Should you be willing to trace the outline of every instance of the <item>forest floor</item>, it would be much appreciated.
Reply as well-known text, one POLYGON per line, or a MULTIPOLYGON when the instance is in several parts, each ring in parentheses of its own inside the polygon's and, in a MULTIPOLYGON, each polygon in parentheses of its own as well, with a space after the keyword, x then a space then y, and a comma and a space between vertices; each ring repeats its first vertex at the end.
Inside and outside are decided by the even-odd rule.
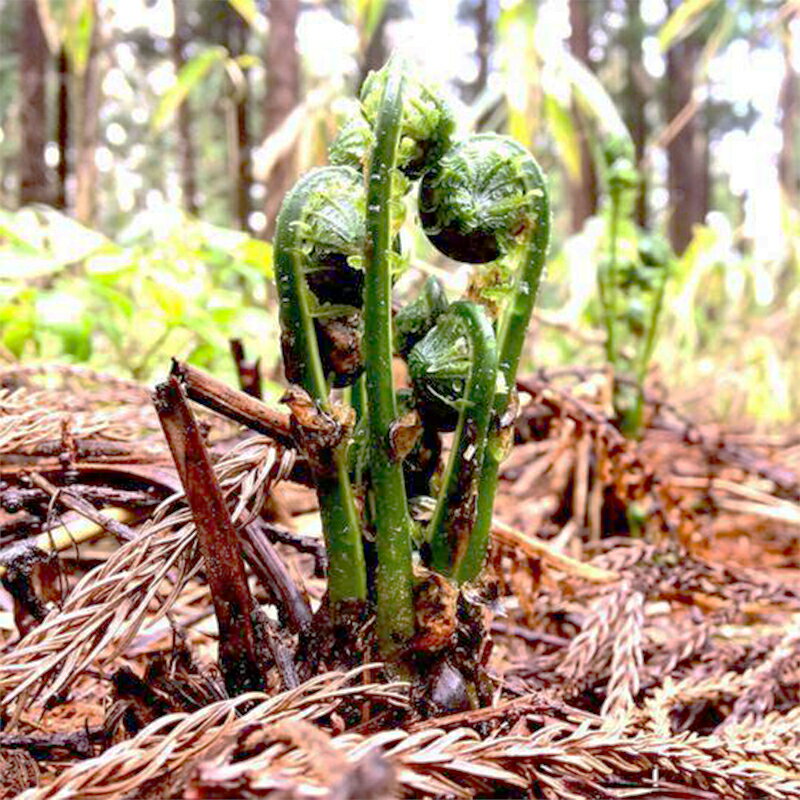
POLYGON ((662 397, 648 397, 646 431, 640 442, 627 441, 609 421, 608 379, 601 371, 574 369, 537 373, 519 382, 522 409, 513 450, 503 469, 483 604, 493 643, 485 652, 494 698, 488 707, 452 713, 425 714, 404 681, 387 679, 376 663, 299 675, 290 658, 298 646, 297 617, 322 603, 324 559, 315 500, 290 449, 214 414, 197 410, 217 475, 241 534, 252 593, 260 604, 280 611, 267 618, 274 658, 267 693, 227 698, 215 664, 218 630, 193 523, 148 390, 132 383, 72 368, 30 369, 0 372, 0 764, 0 798, 214 798, 509 797, 554 798, 800 798, 800 435, 768 436, 692 423, 662 397))

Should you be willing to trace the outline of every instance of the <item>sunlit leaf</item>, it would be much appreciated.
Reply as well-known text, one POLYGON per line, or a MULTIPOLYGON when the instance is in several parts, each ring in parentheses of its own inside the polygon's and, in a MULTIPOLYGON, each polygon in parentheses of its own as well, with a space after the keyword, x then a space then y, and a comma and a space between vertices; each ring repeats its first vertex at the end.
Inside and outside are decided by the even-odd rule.
POLYGON ((597 77, 581 62, 566 52, 563 56, 563 67, 573 90, 575 98, 594 121, 600 136, 612 136, 630 139, 630 134, 613 100, 597 77))
POLYGON ((162 311, 165 319, 168 324, 175 324, 182 321, 186 312, 186 304, 184 298, 180 291, 176 291, 176 287, 150 279, 146 284, 146 293, 162 311))
POLYGON ((386 10, 387 0, 367 0, 365 12, 362 17, 364 21, 363 26, 364 34, 368 40, 372 37, 386 10))
POLYGON ((670 15, 661 28, 658 34, 658 39, 662 52, 666 52, 678 42, 691 34, 699 25, 702 21, 704 13, 711 7, 715 5, 720 0, 683 0, 670 15))
POLYGON ((264 62, 261 58, 253 54, 246 53, 241 55, 234 59, 240 68, 244 70, 260 65, 264 62))
POLYGON ((0 260, 3 265, 0 269, 0 277, 24 277, 19 274, 21 270, 30 270, 25 274, 51 272, 71 263, 76 263, 110 245, 105 236, 82 225, 64 214, 44 206, 33 206, 14 212, 0 211, 0 260), (7 240, 8 244, 3 245, 3 239, 7 240))
POLYGON ((255 30, 259 32, 263 32, 268 28, 264 17, 259 11, 255 0, 228 0, 232 8, 255 30))
POLYGON ((0 250, 0 280, 27 280, 40 277, 60 271, 64 266, 63 262, 53 258, 37 254, 27 253, 19 249, 17 250, 0 250))
POLYGON ((213 67, 226 61, 229 57, 228 51, 223 46, 213 46, 202 51, 186 62, 178 74, 175 83, 162 97, 153 117, 152 125, 155 130, 162 130, 171 119, 191 91, 198 86, 213 67))
POLYGON ((568 174, 572 180, 578 180, 580 176, 581 164, 581 157, 580 138, 573 115, 551 95, 546 95, 544 99, 544 106, 548 121, 550 130, 562 162, 568 174))
POLYGON ((261 271, 264 276, 271 277, 273 274, 273 249, 271 243, 251 238, 249 238, 237 246, 233 252, 234 258, 243 262, 248 265, 257 267, 261 271))
POLYGON ((12 320, 8 324, 3 325, 0 340, 3 346, 17 358, 22 356, 26 345, 32 338, 34 331, 34 327, 30 319, 22 318, 17 318, 12 320))

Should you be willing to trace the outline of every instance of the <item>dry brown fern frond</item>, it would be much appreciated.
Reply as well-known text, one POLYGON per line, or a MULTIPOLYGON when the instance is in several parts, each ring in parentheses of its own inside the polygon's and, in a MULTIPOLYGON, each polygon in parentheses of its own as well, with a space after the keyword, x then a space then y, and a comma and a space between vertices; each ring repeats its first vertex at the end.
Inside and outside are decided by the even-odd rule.
MULTIPOLYGON (((136 538, 124 544, 103 563, 85 575, 66 598, 61 608, 54 610, 10 651, 0 655, 0 708, 24 707, 41 695, 44 702, 65 689, 87 666, 108 664, 128 645, 148 617, 159 618, 167 612, 199 564, 194 524, 181 492, 161 504, 136 538)), ((294 462, 294 453, 277 448, 269 439, 258 437, 245 440, 220 459, 215 470, 224 491, 235 507, 231 513, 235 522, 244 524, 262 508, 271 487, 289 473, 294 462)))
POLYGON ((635 700, 640 688, 643 669, 643 647, 644 611, 645 595, 636 590, 626 593, 619 624, 612 646, 611 674, 606 689, 606 697, 600 713, 613 725, 621 725, 626 722, 635 704, 635 700))
POLYGON ((407 705, 405 683, 357 684, 353 682, 378 665, 369 664, 346 673, 327 673, 314 678, 291 690, 269 697, 261 693, 250 693, 212 704, 190 714, 183 713, 164 716, 149 725, 132 739, 124 741, 92 759, 77 763, 61 772, 51 784, 23 793, 20 800, 40 800, 69 797, 116 798, 136 796, 137 791, 155 783, 169 783, 181 775, 184 768, 200 762, 245 733, 289 719, 293 721, 318 719, 331 713, 346 699, 377 702, 403 708, 407 705))
POLYGON ((786 632, 782 640, 774 650, 765 660, 745 674, 748 680, 748 684, 745 690, 736 700, 730 715, 720 724, 719 729, 734 725, 754 724, 775 708, 777 694, 790 683, 789 675, 793 675, 796 684, 800 667, 800 627, 796 622, 786 632))
MULTIPOLYGON (((153 445, 140 441, 147 432, 154 434, 158 431, 158 422, 151 406, 140 401, 136 403, 116 403, 104 396, 101 403, 95 396, 79 398, 60 392, 36 389, 19 389, 12 391, 0 389, 0 453, 7 456, 18 454, 22 455, 34 453, 46 443, 61 441, 66 429, 73 438, 125 442, 137 442, 144 454, 153 449, 153 445)), ((158 453, 164 449, 161 443, 156 449, 158 453)))
MULTIPOLYGON (((331 691, 328 698, 313 696, 291 708, 284 699, 279 714, 274 707, 285 695, 264 702, 239 718, 233 717, 234 700, 189 715, 178 715, 157 721, 129 742, 123 742, 100 756, 67 769, 52 785, 22 795, 23 800, 44 800, 61 796, 89 796, 107 799, 137 795, 153 777, 167 781, 170 794, 191 797, 311 797, 388 796, 397 788, 402 795, 463 798, 523 790, 554 798, 588 798, 655 797, 756 799, 763 798, 800 799, 800 751, 794 748, 776 752, 761 744, 743 744, 716 737, 633 735, 583 728, 571 732, 554 723, 533 734, 482 738, 472 729, 460 728, 447 732, 432 727, 412 734, 396 728, 367 737, 350 733, 332 737, 320 731, 311 732, 302 721, 319 717, 326 699, 333 705, 337 694, 331 691), (346 793, 356 787, 362 794, 346 793)), ((370 686, 349 689, 386 700, 394 690, 370 686)))

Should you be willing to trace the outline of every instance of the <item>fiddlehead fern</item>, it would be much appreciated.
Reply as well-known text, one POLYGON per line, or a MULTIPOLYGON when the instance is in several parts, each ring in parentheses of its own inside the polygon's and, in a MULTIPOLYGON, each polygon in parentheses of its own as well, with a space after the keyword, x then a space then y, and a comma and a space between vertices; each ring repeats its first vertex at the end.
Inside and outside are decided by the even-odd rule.
MULTIPOLYGON (((414 388, 427 386, 427 377, 439 382, 438 394, 443 392, 440 373, 448 360, 459 364, 461 370, 466 366, 466 375, 456 377, 455 384, 462 386, 460 398, 451 404, 457 415, 454 442, 443 477, 441 490, 428 531, 431 548, 431 563, 434 569, 444 574, 461 577, 463 561, 468 554, 477 512, 477 484, 482 466, 492 412, 492 400, 497 386, 497 352, 495 335, 485 310, 475 303, 462 301, 453 304, 436 326, 415 348, 412 355, 421 350, 426 351, 427 376, 418 369, 415 376, 414 388), (440 361, 435 351, 441 346, 440 361)), ((454 382, 446 381, 450 390, 454 382)))
POLYGON ((317 399, 328 393, 323 387, 330 377, 334 386, 349 385, 360 373, 363 366, 360 359, 364 276, 363 269, 352 264, 361 258, 365 239, 363 182, 356 171, 347 167, 325 167, 307 173, 286 198, 278 222, 281 227, 276 236, 276 264, 280 302, 284 364, 288 381, 302 385, 317 399), (320 359, 313 357, 314 341, 320 359), (316 334, 311 335, 312 324, 316 334))
POLYGON ((366 283, 365 288, 365 344, 371 477, 374 491, 376 546, 379 564, 377 576, 377 631, 382 652, 388 655, 397 653, 414 633, 414 623, 412 588, 412 522, 409 515, 402 465, 394 459, 390 439, 391 428, 398 416, 398 411, 392 371, 393 352, 391 308, 391 264, 392 236, 391 215, 394 182, 403 120, 403 76, 399 62, 393 61, 387 66, 376 111, 375 128, 376 143, 372 154, 367 184, 367 238, 365 250, 366 283))
POLYGON ((529 153, 513 139, 493 134, 482 134, 469 137, 455 146, 423 177, 420 186, 419 211, 424 230, 431 241, 441 252, 456 260, 469 263, 487 263, 508 254, 530 229, 534 215, 536 184, 536 166, 529 153))
MULTIPOLYGON (((410 179, 415 180, 439 160, 450 147, 455 129, 455 118, 449 104, 440 90, 427 84, 410 72, 406 72, 404 78, 402 118, 400 124, 400 134, 395 165, 410 179)), ((382 69, 369 74, 363 84, 361 94, 361 104, 364 117, 373 127, 377 126, 387 83, 390 78, 393 61, 382 69)))
MULTIPOLYGON (((322 168, 308 173, 285 198, 277 222, 275 241, 275 264, 279 291, 283 355, 288 380, 302 387, 326 423, 331 417, 327 375, 336 375, 336 366, 329 350, 320 347, 317 320, 322 309, 328 311, 327 320, 335 319, 339 309, 348 317, 359 311, 353 304, 333 305, 338 296, 333 290, 338 286, 347 286, 347 301, 358 301, 352 286, 353 275, 347 259, 361 252, 364 238, 363 215, 363 191, 359 174, 347 167, 322 168), (361 214, 349 211, 360 206, 361 214), (338 279, 341 272, 348 280, 338 279), (331 279, 331 270, 338 276, 331 279)), ((346 437, 338 436, 328 455, 330 466, 324 470, 316 470, 316 483, 329 558, 329 595, 334 617, 340 614, 348 603, 360 604, 366 600, 366 575, 361 537, 361 526, 348 473, 346 437)), ((295 415, 295 422, 305 429, 312 426, 314 418, 312 414, 295 415)))
POLYGON ((459 561, 457 576, 462 581, 476 578, 484 559, 490 531, 499 467, 505 455, 511 433, 506 415, 514 390, 517 369, 544 265, 549 241, 550 214, 546 183, 537 162, 521 145, 506 137, 484 134, 468 138, 453 148, 422 180, 420 190, 420 216, 427 234, 435 246, 447 255, 469 263, 485 263, 499 258, 510 259, 516 266, 509 295, 497 324, 498 381, 496 391, 491 392, 493 415, 480 473, 475 521, 465 554, 459 561))
POLYGON ((448 309, 448 302, 442 282, 437 277, 429 277, 425 282, 419 295, 414 299, 398 310, 394 318, 394 333, 396 352, 406 359, 412 348, 434 327, 439 317, 448 309))
POLYGON ((288 377, 309 394, 291 393, 295 424, 310 420, 296 438, 315 472, 330 555, 330 593, 333 603, 365 598, 361 526, 374 530, 377 567, 374 574, 376 630, 382 655, 392 661, 414 652, 423 640, 414 606, 412 546, 417 541, 433 569, 461 583, 476 577, 485 556, 498 471, 508 433, 507 414, 517 367, 547 248, 549 224, 546 190, 540 170, 526 150, 508 137, 485 134, 453 142, 454 118, 443 97, 394 62, 364 81, 360 114, 350 120, 330 149, 333 166, 310 172, 287 197, 278 222, 275 255, 281 298, 282 340, 288 377), (445 254, 468 263, 490 263, 467 299, 449 305, 440 281, 428 279, 419 296, 392 316, 392 283, 398 265, 397 234, 408 188, 420 177, 419 213, 429 238, 445 254), (394 390, 393 360, 397 355, 407 361, 413 387, 410 397, 394 390), (418 519, 423 523, 431 492, 439 486, 431 519, 422 535, 410 518, 408 496, 418 497, 418 519), (329 390, 347 385, 355 413, 345 413, 329 401, 329 390), (324 430, 332 443, 333 469, 326 469, 316 433, 324 430), (437 483, 443 431, 455 430, 450 454, 437 483), (363 510, 355 504, 350 469, 364 499, 363 510))
POLYGON ((372 127, 361 114, 357 113, 346 122, 332 143, 329 150, 329 160, 332 165, 348 166, 361 171, 366 164, 366 160, 374 145, 375 139, 372 127))

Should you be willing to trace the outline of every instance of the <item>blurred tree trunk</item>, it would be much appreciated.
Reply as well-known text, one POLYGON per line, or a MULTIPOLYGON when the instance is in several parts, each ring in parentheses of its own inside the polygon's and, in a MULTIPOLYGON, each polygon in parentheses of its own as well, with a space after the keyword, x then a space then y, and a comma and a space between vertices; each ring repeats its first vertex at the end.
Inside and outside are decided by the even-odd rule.
MULTIPOLYGON (((178 107, 177 116, 178 156, 184 209, 190 214, 198 215, 195 153, 193 136, 192 111, 190 97, 186 97, 178 107)), ((177 75, 185 64, 185 45, 191 38, 191 31, 186 21, 184 0, 173 0, 174 18, 174 29, 171 41, 172 60, 177 75)))
POLYGON ((464 97, 467 102, 475 100, 486 88, 489 73, 490 61, 494 37, 494 26, 490 9, 490 0, 471 0, 463 4, 461 12, 465 21, 474 29, 476 37, 476 46, 475 53, 478 69, 475 79, 468 83, 463 83, 464 97))
POLYGON ((697 223, 703 223, 710 207, 711 202, 712 184, 710 143, 711 135, 712 117, 706 104, 699 111, 697 139, 697 146, 699 150, 699 172, 698 176, 700 181, 699 194, 697 205, 697 223))
POLYGON ((363 50, 363 55, 360 62, 358 85, 358 90, 369 72, 379 70, 389 58, 389 46, 386 35, 387 27, 391 21, 406 17, 411 13, 408 8, 407 0, 386 0, 383 6, 380 18, 374 29, 366 46, 363 50))
POLYGON ((385 62, 389 56, 385 35, 386 27, 390 18, 389 11, 390 3, 387 2, 383 9, 380 19, 372 33, 361 61, 358 84, 359 89, 369 72, 378 70, 385 62))
MULTIPOLYGON (((230 130, 231 160, 231 173, 233 189, 233 214, 240 228, 246 231, 250 230, 251 190, 252 183, 251 150, 248 121, 249 86, 247 69, 242 69, 243 80, 241 85, 234 87, 234 91, 230 130)), ((231 9, 230 20, 227 30, 227 47, 232 58, 237 58, 245 54, 249 29, 248 25, 242 17, 231 9)))
MULTIPOLYGON (((646 27, 641 17, 640 0, 626 0, 627 16, 627 24, 624 33, 626 56, 626 85, 624 95, 624 117, 634 143, 636 163, 642 166, 648 135, 646 108, 648 95, 647 86, 648 81, 643 61, 643 40, 646 34, 646 27)), ((648 224, 647 190, 646 173, 640 169, 640 183, 636 201, 635 218, 639 225, 646 228, 648 224)))
MULTIPOLYGON (((296 31, 299 14, 299 0, 271 0, 268 13, 270 26, 265 59, 267 78, 267 89, 265 101, 265 137, 274 132, 288 116, 300 100, 300 61, 297 49, 296 31)), ((293 151, 280 158, 275 164, 267 179, 265 208, 266 222, 265 237, 271 240, 274 234, 276 217, 284 195, 294 181, 295 159, 293 151)))
MULTIPOLYGON (((707 210, 708 178, 704 173, 708 166, 703 152, 704 142, 702 119, 693 107, 692 102, 696 68, 703 44, 698 36, 690 36, 673 45, 667 53, 666 86, 665 98, 667 123, 676 127, 667 144, 669 205, 670 209, 669 230, 672 247, 678 254, 682 254, 691 240, 693 225, 703 222, 707 210)), ((675 7, 675 0, 667 4, 671 13, 675 7)))
POLYGON ((782 145, 779 160, 779 176, 781 185, 789 204, 794 206, 798 199, 798 183, 799 179, 796 148, 797 140, 797 115, 800 110, 800 103, 798 103, 798 75, 793 66, 792 38, 787 26, 782 38, 784 62, 784 76, 781 88, 779 102, 781 117, 782 145))
MULTIPOLYGON (((569 189, 571 212, 571 228, 574 232, 580 230, 587 219, 596 213, 598 206, 598 182, 591 149, 588 142, 586 130, 579 111, 573 103, 573 118, 576 122, 580 139, 580 174, 576 181, 571 179, 569 189)), ((590 57, 591 25, 591 6, 589 0, 569 0, 569 13, 571 30, 569 40, 570 53, 589 68, 594 69, 590 57)))
POLYGON ((21 15, 19 50, 19 76, 21 112, 21 138, 19 196, 20 205, 31 203, 44 203, 50 200, 45 159, 45 149, 47 137, 46 90, 46 73, 49 56, 48 46, 40 22, 36 0, 20 0, 18 7, 21 15))
POLYGON ((67 183, 69 171, 69 153, 70 97, 70 73, 67 53, 62 45, 57 58, 57 104, 56 139, 58 154, 57 177, 57 183, 54 203, 55 207, 64 210, 67 206, 67 183))
POLYGON ((99 132, 99 113, 100 109, 102 76, 100 66, 101 40, 101 15, 97 13, 97 5, 94 1, 93 26, 87 60, 80 82, 79 109, 77 116, 77 149, 75 166, 76 184, 75 216, 78 221, 90 227, 95 219, 97 207, 97 168, 95 158, 99 132))

